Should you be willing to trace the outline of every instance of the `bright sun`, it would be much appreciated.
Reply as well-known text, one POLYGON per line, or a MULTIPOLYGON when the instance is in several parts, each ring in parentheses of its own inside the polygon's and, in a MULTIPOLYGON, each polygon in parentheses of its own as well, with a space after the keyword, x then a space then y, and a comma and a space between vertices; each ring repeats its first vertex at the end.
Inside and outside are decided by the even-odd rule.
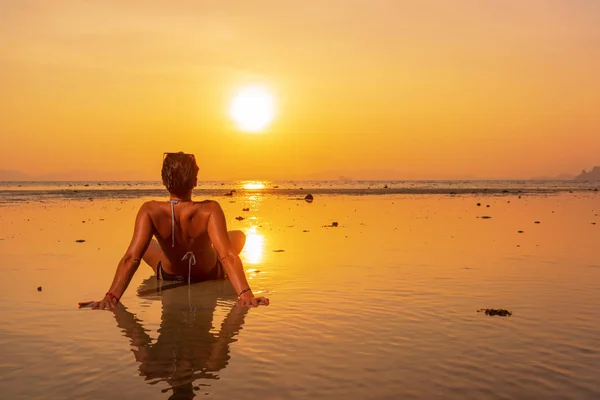
POLYGON ((254 133, 262 131, 272 120, 275 114, 274 99, 272 95, 264 88, 260 86, 248 86, 239 90, 233 98, 230 107, 230 116, 236 123, 241 130, 254 133))

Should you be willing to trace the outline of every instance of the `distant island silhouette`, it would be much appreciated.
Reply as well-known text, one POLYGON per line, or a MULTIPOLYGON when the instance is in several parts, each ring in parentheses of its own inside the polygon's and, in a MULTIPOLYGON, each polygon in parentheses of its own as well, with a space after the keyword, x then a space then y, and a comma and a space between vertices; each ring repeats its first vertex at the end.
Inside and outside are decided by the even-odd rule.
POLYGON ((590 172, 585 171, 587 170, 582 170, 582 172, 573 179, 578 180, 595 181, 600 180, 600 166, 594 166, 590 172))

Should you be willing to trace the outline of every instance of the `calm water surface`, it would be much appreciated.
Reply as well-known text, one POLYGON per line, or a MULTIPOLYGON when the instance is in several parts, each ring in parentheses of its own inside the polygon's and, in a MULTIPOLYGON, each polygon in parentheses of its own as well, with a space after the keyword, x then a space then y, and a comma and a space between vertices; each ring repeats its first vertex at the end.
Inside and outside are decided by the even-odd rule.
POLYGON ((187 286, 164 286, 155 280, 148 265, 141 265, 122 301, 124 308, 115 313, 76 309, 76 302, 102 297, 130 237, 136 210, 145 198, 88 200, 63 199, 4 203, 0 210, 0 273, 4 284, 0 296, 0 392, 5 399, 92 399, 115 398, 186 399, 205 396, 218 399, 341 399, 600 399, 597 377, 600 366, 600 224, 600 195, 590 191, 522 195, 510 194, 484 195, 383 194, 377 196, 319 195, 311 205, 292 195, 240 191, 229 197, 219 196, 232 229, 243 229, 249 238, 242 257, 253 287, 271 299, 272 305, 247 311, 235 307, 235 297, 227 282, 208 282, 187 286), (479 308, 505 308, 514 312, 511 318, 489 317, 476 312, 479 308))

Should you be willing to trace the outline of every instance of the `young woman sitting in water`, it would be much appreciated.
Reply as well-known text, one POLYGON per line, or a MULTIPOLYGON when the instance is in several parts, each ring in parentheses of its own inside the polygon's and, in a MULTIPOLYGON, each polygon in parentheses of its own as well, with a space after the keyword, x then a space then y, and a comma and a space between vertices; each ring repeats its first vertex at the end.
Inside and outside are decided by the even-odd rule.
POLYGON ((159 280, 198 282, 202 281, 228 278, 239 297, 239 305, 247 307, 270 304, 266 297, 255 297, 247 281, 239 255, 245 243, 245 234, 240 231, 227 231, 225 216, 218 202, 210 200, 196 202, 191 199, 193 189, 197 184, 198 167, 194 155, 181 153, 165 153, 162 169, 162 180, 170 195, 169 201, 150 201, 143 204, 137 214, 133 236, 130 245, 118 265, 112 284, 102 301, 79 303, 80 307, 90 306, 94 309, 107 309, 114 310, 140 264, 142 259, 153 269, 159 280))

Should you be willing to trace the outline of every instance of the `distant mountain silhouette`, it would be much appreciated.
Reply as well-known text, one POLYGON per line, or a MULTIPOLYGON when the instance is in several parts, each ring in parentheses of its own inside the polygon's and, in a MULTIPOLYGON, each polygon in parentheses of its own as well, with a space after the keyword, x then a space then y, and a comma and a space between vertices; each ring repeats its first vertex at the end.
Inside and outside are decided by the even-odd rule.
POLYGON ((32 180, 32 177, 26 174, 19 171, 11 170, 0 170, 0 181, 28 181, 32 180))
POLYGON ((577 180, 581 180, 592 181, 600 180, 600 166, 594 166, 590 172, 588 172, 584 170, 578 175, 573 179, 577 180))
POLYGON ((541 176, 530 178, 533 180, 543 180, 541 181, 548 180, 552 181, 559 180, 570 180, 574 179, 575 175, 567 173, 563 173, 553 176, 541 176))

